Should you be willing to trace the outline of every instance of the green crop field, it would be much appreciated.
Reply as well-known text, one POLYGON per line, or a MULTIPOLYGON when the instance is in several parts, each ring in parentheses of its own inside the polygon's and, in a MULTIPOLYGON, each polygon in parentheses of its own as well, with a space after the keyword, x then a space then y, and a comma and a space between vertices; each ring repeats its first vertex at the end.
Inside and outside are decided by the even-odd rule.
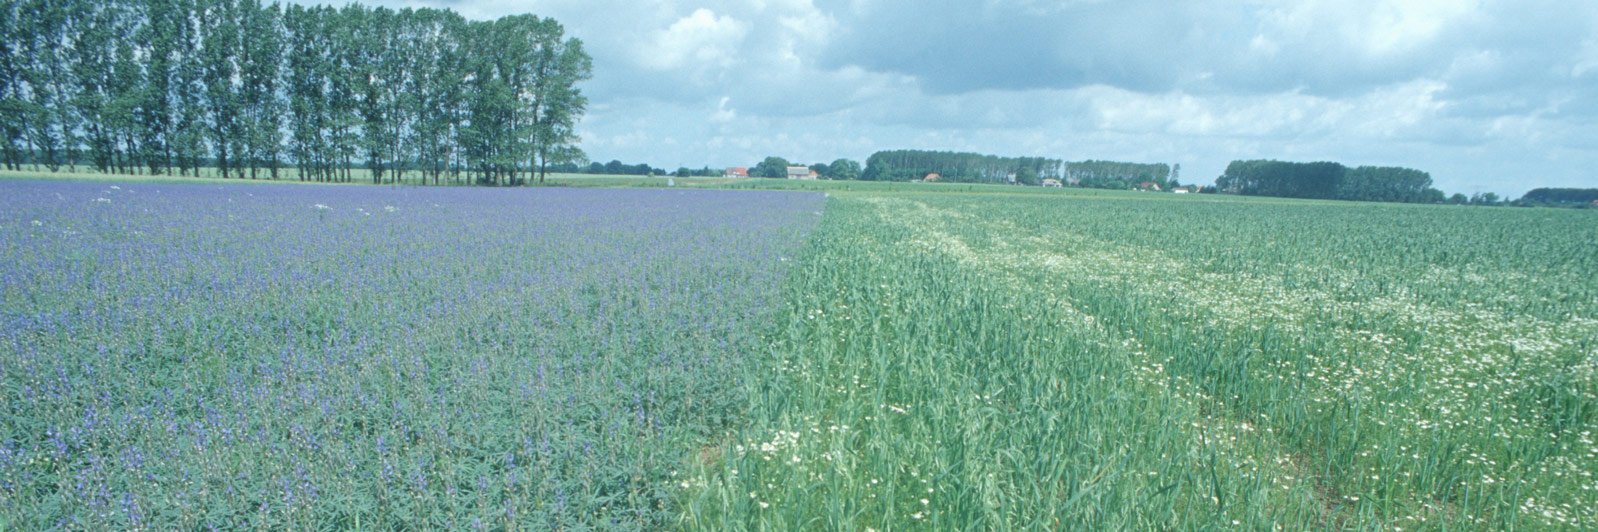
POLYGON ((0 319, 0 528, 261 527, 330 528, 930 529, 1593 529, 1598 515, 1598 213, 1590 211, 1397 205, 976 185, 677 178, 663 191, 664 178, 560 177, 566 188, 277 187, 0 180, 0 319))
POLYGON ((768 357, 749 379, 753 403, 745 429, 729 434, 697 471, 682 480, 684 525, 694 528, 1204 528, 1208 527, 1445 529, 1588 528, 1598 525, 1598 275, 1598 218, 1586 212, 1248 200, 1215 197, 931 185, 790 184, 755 181, 748 186, 833 188, 826 218, 796 268, 768 357))

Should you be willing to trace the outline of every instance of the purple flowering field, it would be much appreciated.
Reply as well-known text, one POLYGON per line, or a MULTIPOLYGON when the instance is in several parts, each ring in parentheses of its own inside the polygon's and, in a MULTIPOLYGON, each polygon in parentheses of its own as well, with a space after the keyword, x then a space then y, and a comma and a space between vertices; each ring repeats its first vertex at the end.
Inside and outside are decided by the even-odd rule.
POLYGON ((0 182, 0 529, 81 528, 656 528, 671 514, 671 475, 730 425, 747 403, 742 379, 746 356, 761 350, 785 267, 820 219, 822 195, 786 192, 554 189, 396 189, 325 186, 232 186, 18 182, 0 182))

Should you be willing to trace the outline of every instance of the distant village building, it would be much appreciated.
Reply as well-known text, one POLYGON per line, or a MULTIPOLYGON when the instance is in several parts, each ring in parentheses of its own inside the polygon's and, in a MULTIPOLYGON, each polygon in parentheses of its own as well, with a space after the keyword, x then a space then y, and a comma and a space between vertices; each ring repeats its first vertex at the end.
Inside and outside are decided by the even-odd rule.
POLYGON ((1138 184, 1137 188, 1142 190, 1162 191, 1161 187, 1156 183, 1151 181, 1145 181, 1138 184))
POLYGON ((1042 186, 1046 188, 1063 188, 1063 185, 1060 180, 1052 178, 1047 178, 1042 181, 1042 186))
POLYGON ((813 180, 818 178, 818 174, 816 172, 805 166, 789 166, 787 169, 787 179, 808 180, 813 180))
POLYGON ((922 182, 935 182, 941 180, 941 175, 937 172, 930 172, 924 176, 922 182))
POLYGON ((748 168, 746 167, 728 167, 724 173, 724 177, 729 178, 745 178, 749 177, 748 168))

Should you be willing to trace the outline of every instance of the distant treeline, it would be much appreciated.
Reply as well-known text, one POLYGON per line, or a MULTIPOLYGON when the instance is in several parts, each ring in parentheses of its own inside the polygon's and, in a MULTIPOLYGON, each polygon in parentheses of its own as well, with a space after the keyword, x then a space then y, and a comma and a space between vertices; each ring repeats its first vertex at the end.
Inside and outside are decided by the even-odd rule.
POLYGON ((1108 161, 1088 160, 1079 162, 1068 162, 1065 166, 1065 175, 1068 183, 1088 188, 1123 189, 1137 188, 1144 183, 1152 183, 1163 188, 1173 184, 1176 177, 1172 166, 1162 163, 1135 163, 1108 161))
MULTIPOLYGON (((647 163, 627 164, 615 159, 607 163, 592 162, 585 165, 574 162, 566 162, 550 166, 548 171, 556 173, 582 174, 621 175, 665 175, 665 170, 653 167, 647 163)), ((715 175, 722 175, 719 171, 715 175)))
POLYGON ((302 180, 349 181, 355 168, 368 168, 374 182, 396 182, 412 171, 438 185, 444 175, 456 182, 516 185, 556 165, 584 161, 574 127, 587 105, 576 84, 590 77, 591 61, 579 40, 565 37, 562 25, 551 19, 522 15, 472 22, 449 10, 370 8, 353 4, 343 8, 267 5, 258 0, 0 0, 0 162, 14 171, 28 163, 54 171, 86 165, 105 172, 195 175, 203 165, 212 165, 225 177, 278 177, 280 168, 296 167, 302 180))
POLYGON ((872 181, 900 181, 923 178, 932 173, 939 173, 939 180, 955 182, 1039 184, 1042 179, 1057 179, 1061 177, 1064 164, 1062 160, 1036 157, 1006 157, 973 153, 911 150, 893 150, 876 152, 867 159, 861 179, 872 181))
POLYGON ((1223 192, 1246 195, 1298 198, 1420 203, 1442 203, 1446 198, 1443 192, 1432 187, 1432 179, 1428 173, 1408 168, 1363 166, 1351 169, 1334 162, 1320 162, 1302 163, 1266 160, 1231 161, 1223 175, 1216 179, 1216 186, 1223 192))
POLYGON ((1581 206, 1585 207, 1598 206, 1598 188, 1579 189, 1575 188, 1538 188, 1530 191, 1521 198, 1520 202, 1528 204, 1556 206, 1581 206))
POLYGON ((1041 157, 1009 157, 972 153, 914 150, 879 151, 868 158, 861 179, 883 181, 919 180, 936 173, 940 181, 1037 185, 1047 178, 1078 186, 1092 188, 1130 189, 1149 182, 1165 188, 1177 178, 1172 165, 1092 160, 1073 162, 1041 157))

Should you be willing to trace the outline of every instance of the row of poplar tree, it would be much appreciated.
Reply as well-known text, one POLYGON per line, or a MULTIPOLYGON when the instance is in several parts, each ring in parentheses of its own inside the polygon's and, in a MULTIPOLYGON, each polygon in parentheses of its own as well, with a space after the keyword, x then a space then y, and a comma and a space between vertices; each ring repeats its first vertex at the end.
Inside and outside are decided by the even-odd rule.
POLYGON ((563 27, 553 19, 522 15, 472 22, 449 10, 285 6, 253 0, 0 0, 0 160, 7 169, 92 167, 103 172, 198 175, 202 169, 227 177, 344 181, 403 182, 413 176, 422 183, 522 184, 541 177, 550 166, 585 161, 574 129, 588 103, 576 85, 590 77, 591 61, 579 39, 565 37, 563 27))

